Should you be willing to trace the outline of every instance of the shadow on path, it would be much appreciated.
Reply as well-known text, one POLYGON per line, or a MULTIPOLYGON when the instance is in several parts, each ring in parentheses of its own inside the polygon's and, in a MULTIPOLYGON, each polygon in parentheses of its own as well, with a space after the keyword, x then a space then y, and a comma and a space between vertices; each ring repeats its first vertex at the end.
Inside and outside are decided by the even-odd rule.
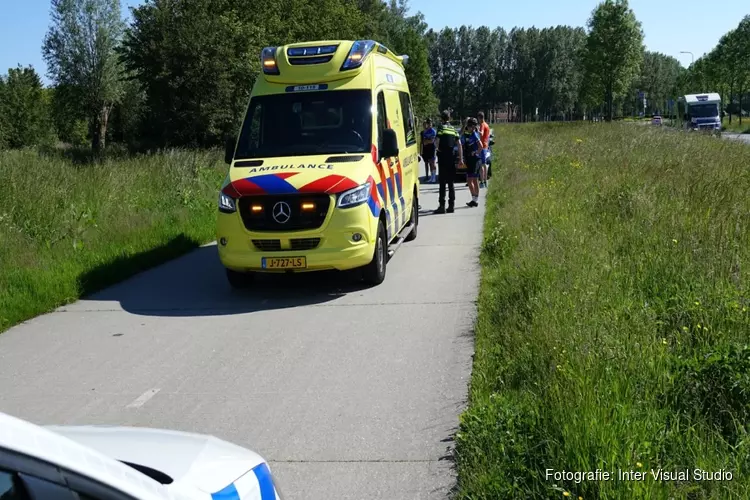
MULTIPOLYGON (((365 288, 357 272, 318 272, 314 273, 258 275, 252 287, 247 290, 233 290, 227 282, 224 269, 219 260, 215 243, 197 248, 192 252, 136 275, 125 281, 83 297, 80 304, 84 309, 106 310, 107 306, 101 302, 117 302, 125 311, 135 314, 153 316, 204 316, 227 315, 319 304, 365 288)), ((128 258, 119 259, 103 265, 80 277, 81 289, 90 293, 114 275, 131 276, 139 269, 146 269, 166 260, 178 253, 184 253, 191 242, 181 236, 163 247, 128 258)))

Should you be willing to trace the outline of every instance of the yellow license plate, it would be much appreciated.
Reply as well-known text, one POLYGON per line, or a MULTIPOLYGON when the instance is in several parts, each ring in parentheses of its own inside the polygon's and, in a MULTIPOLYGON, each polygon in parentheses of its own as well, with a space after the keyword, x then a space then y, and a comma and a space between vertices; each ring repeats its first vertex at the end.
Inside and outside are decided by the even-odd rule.
POLYGON ((306 268, 306 257, 278 257, 270 258, 262 257, 262 269, 293 269, 306 268))

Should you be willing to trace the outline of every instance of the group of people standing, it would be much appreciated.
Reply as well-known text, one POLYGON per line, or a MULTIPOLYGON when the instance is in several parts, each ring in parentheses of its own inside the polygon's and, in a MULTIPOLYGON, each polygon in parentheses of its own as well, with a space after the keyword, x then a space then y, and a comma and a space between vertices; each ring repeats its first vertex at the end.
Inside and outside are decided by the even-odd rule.
POLYGON ((436 129, 429 118, 424 121, 422 135, 422 154, 426 168, 425 183, 439 183, 439 207, 433 212, 437 214, 453 213, 455 204, 455 195, 454 180, 459 167, 465 167, 468 185, 472 200, 465 204, 469 207, 478 207, 480 189, 487 186, 490 159, 489 148, 491 144, 491 130, 484 118, 484 112, 478 113, 478 118, 468 117, 460 133, 450 124, 450 112, 446 110, 441 113, 441 122, 436 129), (446 187, 448 192, 448 205, 446 209, 446 187))

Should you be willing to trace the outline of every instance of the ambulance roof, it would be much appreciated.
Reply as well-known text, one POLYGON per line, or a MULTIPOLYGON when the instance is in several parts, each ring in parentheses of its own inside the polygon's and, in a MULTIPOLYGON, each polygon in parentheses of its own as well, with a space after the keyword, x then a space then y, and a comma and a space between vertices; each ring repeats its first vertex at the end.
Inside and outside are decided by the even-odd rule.
POLYGON ((261 54, 262 73, 265 80, 272 83, 306 83, 335 80, 355 76, 368 67, 368 62, 376 57, 382 56, 395 63, 403 70, 404 64, 409 60, 407 55, 398 56, 382 44, 373 40, 325 40, 290 44, 277 47, 266 47, 261 54))

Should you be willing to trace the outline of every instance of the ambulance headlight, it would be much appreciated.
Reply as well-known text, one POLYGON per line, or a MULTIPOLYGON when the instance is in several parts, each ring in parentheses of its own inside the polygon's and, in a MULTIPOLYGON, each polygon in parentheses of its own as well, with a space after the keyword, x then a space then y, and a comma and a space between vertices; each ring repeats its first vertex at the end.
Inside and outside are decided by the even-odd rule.
POLYGON ((339 196, 337 206, 341 208, 347 208, 360 205, 368 201, 369 197, 371 184, 367 181, 366 183, 343 193, 339 196))
POLYGON ((236 204, 235 200, 223 192, 219 194, 218 207, 220 212, 225 213, 234 213, 236 210, 236 204))

